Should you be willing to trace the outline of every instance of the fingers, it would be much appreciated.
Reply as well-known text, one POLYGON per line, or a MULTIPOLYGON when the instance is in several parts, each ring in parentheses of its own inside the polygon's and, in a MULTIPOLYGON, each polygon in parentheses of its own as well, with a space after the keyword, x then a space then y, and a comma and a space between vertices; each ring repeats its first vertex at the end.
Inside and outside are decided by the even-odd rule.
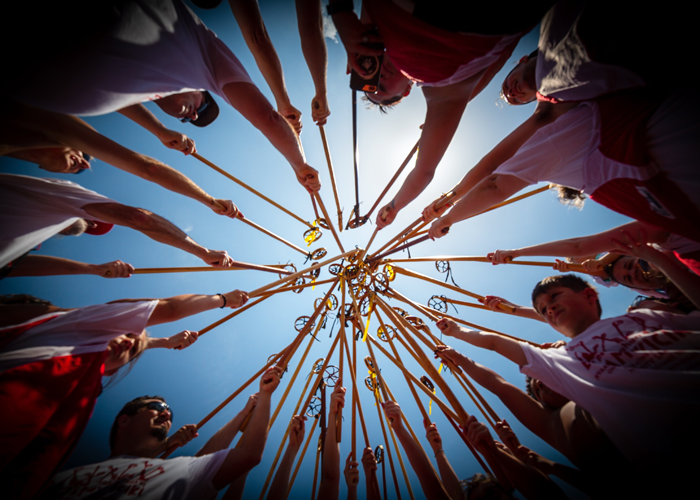
POLYGON ((325 96, 321 97, 317 96, 312 100, 312 118, 315 123, 320 126, 327 124, 327 118, 331 113, 328 108, 328 104, 327 100, 325 96))
POLYGON ((207 257, 203 260, 208 264, 214 267, 225 268, 231 267, 233 260, 226 251, 207 250, 207 257))
POLYGON ((247 292, 239 290, 235 290, 226 294, 227 306, 232 309, 241 307, 246 304, 249 299, 247 292))
POLYGON ((134 271, 134 267, 130 264, 124 262, 120 260, 117 260, 112 262, 104 264, 102 266, 104 270, 102 271, 101 276, 107 278, 123 278, 130 277, 134 271))
POLYGON ((226 216, 231 218, 235 218, 239 216, 239 213, 241 218, 244 218, 243 214, 239 212, 238 207, 230 200, 216 199, 212 209, 217 214, 226 216), (222 210, 218 205, 225 207, 222 210))
POLYGON ((390 204, 386 205, 380 210, 378 214, 375 222, 379 230, 380 230, 392 224, 398 213, 398 211, 390 204))
POLYGON ((266 370, 261 378, 260 385, 261 390, 272 394, 279 384, 283 371, 281 367, 273 366, 266 370))
POLYGON ((185 136, 185 138, 182 151, 185 155, 190 155, 195 152, 197 151, 196 148, 195 142, 194 140, 190 138, 185 136))
POLYGON ((173 349, 177 350, 181 350, 186 348, 193 344, 198 338, 199 332, 194 332, 186 330, 170 338, 174 340, 175 344, 173 349))

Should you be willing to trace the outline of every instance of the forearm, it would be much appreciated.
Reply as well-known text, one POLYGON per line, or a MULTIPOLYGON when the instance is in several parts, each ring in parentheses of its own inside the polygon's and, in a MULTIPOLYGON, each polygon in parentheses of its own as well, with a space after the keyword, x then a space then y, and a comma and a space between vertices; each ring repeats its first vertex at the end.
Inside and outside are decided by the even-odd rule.
MULTIPOLYGON (((357 500, 357 486, 348 486, 347 491, 347 500, 357 500)), ((369 495, 369 488, 367 491, 369 495)), ((367 498, 369 500, 369 496, 367 498)))
POLYGON ((202 448, 195 456, 201 456, 229 448, 232 442, 239 430, 248 413, 247 411, 241 411, 231 420, 212 436, 202 448))
POLYGON ((528 500, 534 500, 543 498, 560 499, 566 499, 567 497, 555 483, 541 472, 534 468, 525 464, 508 453, 500 449, 496 449, 494 455, 510 481, 515 488, 528 500))
POLYGON ((167 129, 150 110, 149 110, 141 103, 139 103, 134 105, 118 110, 119 113, 133 121, 147 130, 160 139, 163 132, 167 129))
POLYGON ((334 500, 338 498, 339 494, 340 467, 339 452, 339 444, 336 439, 336 422, 337 418, 342 418, 342 411, 337 413, 333 412, 329 412, 328 419, 328 424, 324 446, 321 482, 319 489, 319 498, 325 498, 334 500))
POLYGON ((439 450, 435 455, 441 479, 448 493, 453 500, 458 499, 462 497, 462 488, 461 483, 446 457, 444 450, 439 450))
POLYGON ((246 480, 247 480, 248 472, 246 472, 232 482, 225 494, 222 500, 241 500, 244 492, 246 480))
POLYGON ((271 484, 267 498, 271 500, 286 498, 289 486, 289 480, 292 467, 294 460, 299 449, 299 446, 294 446, 288 445, 278 469, 271 484))
POLYGON ((376 474, 376 471, 371 471, 365 470, 365 480, 366 496, 366 500, 382 500, 380 489, 376 474))
POLYGON ((400 426, 398 429, 394 427, 394 433, 399 440, 412 467, 420 482, 425 497, 430 500, 450 500, 439 479, 434 473, 431 465, 424 452, 404 427, 400 426))
POLYGON ((700 277, 689 269, 673 255, 666 254, 655 250, 653 259, 649 259, 650 262, 660 269, 693 304, 700 309, 700 277))
MULTIPOLYGON (((203 312, 217 308, 220 308, 223 304, 223 299, 218 295, 181 295, 159 300, 157 305, 148 321, 148 326, 171 322, 203 312)), ((238 419, 238 415, 234 420, 238 419)))
POLYGON ((99 266, 57 257, 40 255, 27 255, 18 265, 14 266, 8 277, 35 276, 68 275, 80 275, 85 274, 100 275, 100 270, 99 266))
POLYGON ((301 40, 302 51, 314 83, 315 91, 316 95, 325 95, 327 92, 327 64, 328 60, 327 49, 323 33, 323 22, 321 10, 322 6, 320 0, 296 0, 296 8, 299 32, 301 40))
POLYGON ((460 328, 459 334, 455 337, 479 348, 495 351, 521 366, 526 365, 526 359, 518 341, 494 333, 471 330, 460 328))

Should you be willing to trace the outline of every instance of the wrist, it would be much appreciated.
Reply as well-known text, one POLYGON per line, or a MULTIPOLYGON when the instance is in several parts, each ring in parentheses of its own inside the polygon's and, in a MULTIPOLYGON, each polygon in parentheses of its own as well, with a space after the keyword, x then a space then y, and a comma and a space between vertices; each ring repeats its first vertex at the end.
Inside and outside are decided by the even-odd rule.
POLYGON ((86 264, 86 274, 96 275, 98 276, 102 276, 106 270, 102 265, 98 265, 86 264))
POLYGON ((436 450, 434 448, 433 452, 434 450, 434 456, 437 458, 438 455, 443 454, 444 454, 444 449, 442 448, 440 448, 436 450))
POLYGON ((228 301, 225 295, 220 293, 219 293, 214 297, 216 297, 223 302, 221 306, 218 308, 222 309, 226 307, 228 303, 228 301))

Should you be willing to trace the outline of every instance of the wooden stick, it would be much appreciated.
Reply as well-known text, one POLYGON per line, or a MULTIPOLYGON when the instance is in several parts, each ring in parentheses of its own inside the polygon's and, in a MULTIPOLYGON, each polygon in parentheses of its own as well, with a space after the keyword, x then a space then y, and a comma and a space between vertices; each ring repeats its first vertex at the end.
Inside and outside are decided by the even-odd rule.
POLYGON ((488 474, 492 474, 490 470, 479 454, 469 441, 466 438, 466 437, 454 421, 449 415, 445 414, 446 418, 453 427, 455 431, 461 438, 481 466, 484 471, 488 474))
POLYGON ((443 300, 448 303, 465 306, 480 309, 487 310, 491 310, 490 308, 484 305, 465 302, 445 297, 443 300))
POLYGON ((400 166, 392 178, 384 189, 378 197, 373 205, 364 217, 365 218, 369 218, 370 216, 377 207, 381 201, 388 191, 398 178, 402 172, 408 164, 418 149, 420 141, 420 138, 413 147, 404 161, 400 166))
POLYGON ((320 195, 317 191, 314 195, 322 211, 323 215, 327 222, 329 228, 341 252, 345 252, 344 248, 334 227, 329 217, 328 213, 320 195))
POLYGON ((319 444, 319 446, 317 446, 316 459, 314 469, 314 476, 312 486, 311 500, 315 500, 316 489, 316 485, 318 473, 319 465, 319 461, 321 453, 322 448, 319 444))
MULTIPOLYGON (((356 366, 348 357, 347 361, 353 384, 353 392, 357 405, 358 412, 362 429, 366 447, 370 447, 370 443, 367 430, 363 413, 361 401, 359 398, 359 394, 357 389, 356 376, 356 366)), ((343 335, 342 342, 345 347, 346 353, 349 353, 349 348, 346 336, 343 335)))
POLYGON ((266 229, 247 218, 242 218, 238 217, 238 220, 240 220, 248 225, 281 242, 293 249, 299 252, 305 256, 309 256, 309 252, 303 249, 266 229))
POLYGON ((336 277, 316 282, 312 282, 299 285, 292 284, 287 286, 272 290, 272 291, 265 292, 260 296, 268 297, 281 292, 285 292, 323 285, 324 284, 330 283, 336 280, 336 277))
MULTIPOLYGON (((381 262, 386 263, 427 262, 441 261, 460 262, 473 262, 492 263, 486 256, 433 256, 431 257, 420 257, 401 259, 386 259, 381 262)), ((553 268, 557 262, 524 261, 519 261, 513 260, 506 263, 510 264, 543 267, 553 268)), ((567 264, 573 272, 588 273, 582 264, 567 264)))
POLYGON ((357 249, 353 249, 349 251, 334 257, 325 260, 320 263, 314 262, 310 267, 264 286, 248 293, 249 297, 255 297, 261 295, 270 288, 276 287, 291 280, 295 280, 311 271, 336 261, 344 258, 357 252, 357 249))
MULTIPOLYGON (((384 419, 382 417, 381 406, 378 396, 373 392, 375 399, 375 405, 377 409, 378 417, 381 426, 384 439, 384 443, 386 444, 386 452, 388 456, 392 475, 397 496, 398 500, 401 500, 400 490, 392 457, 391 452, 391 447, 387 437, 386 431, 384 423, 384 419)), ((385 493, 384 498, 387 499, 386 492, 385 493)))
MULTIPOLYGON (((339 333, 344 336, 345 334, 345 280, 341 280, 341 296, 340 324, 339 333)), ((344 370, 344 362, 343 349, 341 348, 339 352, 339 377, 338 382, 342 386, 344 370)), ((343 419, 338 417, 338 413, 336 413, 336 440, 339 444, 342 439, 342 425, 343 419)))
POLYGON ((376 227, 370 239, 360 255, 358 259, 359 262, 362 262, 367 252, 374 240, 380 228, 376 227))
MULTIPOLYGON (((392 267, 395 273, 401 274, 419 279, 447 288, 456 292, 464 294, 476 299, 483 301, 484 297, 455 286, 442 282, 419 273, 395 266, 392 267)), ((516 312, 514 308, 501 303, 499 304, 499 308, 512 313, 516 312)))
POLYGON ((270 296, 262 297, 255 301, 253 301, 231 313, 225 317, 221 319, 198 331, 198 335, 200 336, 208 332, 218 326, 231 319, 261 302, 270 296))
MULTIPOLYGON (((319 129, 329 170, 335 201, 337 207, 338 225, 339 230, 341 233, 343 229, 342 218, 342 210, 340 205, 335 176, 327 139, 323 125, 319 125, 319 129)), ((331 225, 330 220, 328 225, 331 225)))
POLYGON ((234 265, 228 268, 218 268, 209 266, 193 267, 175 267, 153 268, 139 268, 134 270, 132 274, 161 274, 168 273, 191 272, 225 271, 249 270, 247 269, 271 272, 282 274, 291 274, 291 271, 287 271, 280 266, 258 265, 241 263, 234 261, 234 265))
POLYGON ((286 213, 312 229, 314 228, 311 224, 289 210, 285 208, 273 200, 264 195, 247 184, 241 181, 229 173, 203 157, 196 152, 191 155, 218 172, 251 192, 286 213))

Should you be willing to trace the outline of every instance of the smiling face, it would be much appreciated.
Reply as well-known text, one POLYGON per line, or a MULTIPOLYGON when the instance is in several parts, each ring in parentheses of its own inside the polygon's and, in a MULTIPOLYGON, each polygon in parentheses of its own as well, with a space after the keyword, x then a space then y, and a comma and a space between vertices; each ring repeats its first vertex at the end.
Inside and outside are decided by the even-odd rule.
POLYGON ((501 92, 504 99, 509 103, 513 105, 522 105, 533 101, 536 97, 536 79, 535 75, 536 63, 536 57, 523 56, 520 60, 518 64, 507 76, 503 82, 501 92))
POLYGON ((566 287, 559 286, 552 288, 545 293, 540 294, 535 300, 534 305, 536 310, 550 326, 567 337, 572 338, 581 333, 600 318, 597 303, 597 294, 593 289, 587 288, 578 292, 566 287))
POLYGON ((180 119, 186 117, 195 122, 198 117, 197 111, 202 105, 205 99, 203 92, 198 91, 173 94, 153 101, 167 114, 180 119))
POLYGON ((643 261, 635 257, 628 256, 624 256, 616 261, 612 269, 612 278, 619 283, 630 288, 645 289, 658 289, 663 287, 668 281, 664 274, 659 271, 652 269, 643 261), (647 268, 646 272, 642 266, 647 268))
POLYGON ((145 332, 139 335, 132 333, 122 335, 110 341, 107 348, 108 356, 105 362, 105 375, 109 376, 113 374, 120 368, 138 356, 145 349, 146 336, 145 332))

